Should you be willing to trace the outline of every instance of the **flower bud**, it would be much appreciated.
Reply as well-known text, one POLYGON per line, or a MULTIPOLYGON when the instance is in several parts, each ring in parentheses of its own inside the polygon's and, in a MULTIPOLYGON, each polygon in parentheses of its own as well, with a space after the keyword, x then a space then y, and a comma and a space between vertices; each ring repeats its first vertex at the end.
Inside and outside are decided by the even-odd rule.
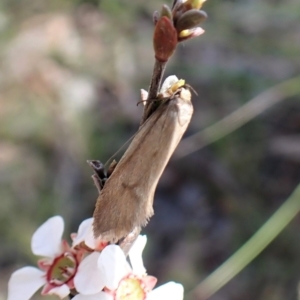
POLYGON ((153 22, 155 26, 158 21, 160 17, 160 15, 158 11, 154 11, 153 16, 153 22))
POLYGON ((203 3, 207 0, 188 0, 183 3, 183 5, 188 9, 186 10, 195 9, 199 10, 202 7, 203 3))
POLYGON ((204 11, 200 10, 192 9, 182 14, 178 20, 176 24, 176 28, 178 32, 180 32, 184 30, 189 29, 196 27, 201 23, 207 18, 207 15, 204 11))
POLYGON ((155 27, 154 31, 153 42, 155 54, 155 57, 158 61, 162 62, 166 62, 170 58, 174 51, 176 47, 177 43, 177 32, 173 25, 173 24, 169 18, 165 16, 162 16, 158 21, 155 27))
POLYGON ((161 12, 161 16, 165 16, 167 17, 172 21, 173 18, 171 9, 166 5, 163 5, 162 8, 161 12))
POLYGON ((183 0, 173 0, 172 9, 172 10, 177 7, 183 3, 183 0))

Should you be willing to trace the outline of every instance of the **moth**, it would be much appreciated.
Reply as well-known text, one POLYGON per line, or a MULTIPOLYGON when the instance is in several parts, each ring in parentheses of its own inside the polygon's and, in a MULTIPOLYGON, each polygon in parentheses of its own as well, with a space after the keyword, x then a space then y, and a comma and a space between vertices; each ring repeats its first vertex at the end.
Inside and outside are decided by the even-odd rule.
POLYGON ((191 102, 191 91, 181 82, 165 88, 166 97, 158 98, 158 106, 155 110, 141 126, 128 148, 121 159, 115 167, 110 177, 106 180, 104 185, 97 200, 94 215, 93 229, 95 238, 114 243, 128 235, 132 230, 146 225, 149 219, 153 214, 153 200, 156 187, 165 167, 187 128, 193 113, 193 106, 191 102))

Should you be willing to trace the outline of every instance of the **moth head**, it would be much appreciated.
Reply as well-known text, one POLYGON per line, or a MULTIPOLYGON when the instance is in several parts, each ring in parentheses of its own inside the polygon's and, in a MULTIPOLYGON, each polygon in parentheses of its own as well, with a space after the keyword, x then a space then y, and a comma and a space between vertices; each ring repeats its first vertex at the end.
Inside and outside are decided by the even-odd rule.
POLYGON ((190 91, 191 90, 197 95, 196 91, 190 86, 192 85, 187 84, 184 79, 180 79, 180 80, 174 75, 170 75, 172 76, 167 77, 161 87, 160 92, 158 95, 158 98, 171 98, 181 93, 181 90, 186 97, 190 91), (183 90, 188 90, 186 91, 183 90))
POLYGON ((168 77, 167 77, 163 83, 159 93, 158 96, 158 98, 168 98, 173 96, 177 90, 185 84, 185 80, 181 79, 179 80, 176 75, 172 75, 168 77))
POLYGON ((175 95, 176 96, 177 96, 183 100, 189 102, 191 101, 191 95, 190 86, 182 86, 182 87, 178 89, 175 95))
POLYGON ((183 88, 187 90, 192 91, 195 95, 199 96, 198 95, 195 89, 190 85, 185 83, 182 87, 183 88))

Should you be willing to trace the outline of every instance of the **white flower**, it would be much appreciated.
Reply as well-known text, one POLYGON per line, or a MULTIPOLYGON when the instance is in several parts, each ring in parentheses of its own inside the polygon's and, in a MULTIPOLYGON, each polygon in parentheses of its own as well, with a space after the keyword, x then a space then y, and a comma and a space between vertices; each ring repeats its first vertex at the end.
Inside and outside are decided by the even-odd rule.
POLYGON ((101 251, 108 245, 108 242, 104 242, 99 239, 100 238, 96 239, 94 238, 93 229, 93 218, 88 218, 90 219, 87 219, 81 223, 78 229, 78 233, 74 233, 71 235, 72 241, 73 239, 72 247, 77 248, 86 248, 90 250, 101 251))
POLYGON ((173 97, 174 93, 176 93, 177 90, 185 85, 185 80, 181 79, 180 80, 174 75, 170 75, 172 76, 168 76, 163 83, 159 93, 158 96, 158 98, 166 98, 173 97))
POLYGON ((162 94, 167 93, 170 88, 176 83, 179 81, 179 80, 176 75, 171 75, 167 77, 164 81, 161 87, 160 92, 162 94))
POLYGON ((72 246, 74 247, 81 244, 82 242, 85 243, 86 246, 92 249, 95 249, 95 240, 93 234, 92 226, 93 222, 93 218, 89 218, 89 219, 84 220, 80 225, 78 229, 78 233, 76 234, 72 234, 71 236, 73 240, 72 246))
POLYGON ((74 279, 75 287, 80 294, 75 296, 72 300, 155 300, 164 300, 166 299, 179 300, 183 299, 183 289, 182 285, 171 282, 156 289, 152 290, 156 283, 156 278, 152 276, 148 276, 144 267, 142 259, 142 252, 146 243, 146 236, 139 236, 129 252, 131 267, 127 261, 121 248, 116 245, 109 245, 100 253, 95 252, 84 259, 74 279), (95 265, 98 265, 98 271, 95 270, 95 265))
POLYGON ((39 268, 29 267, 24 267, 16 271, 12 274, 8 284, 8 300, 29 300, 37 290, 43 286, 42 295, 51 294, 55 294, 62 298, 66 297, 70 293, 70 289, 74 288, 73 279, 77 271, 79 263, 82 259, 83 254, 82 250, 75 250, 70 248, 66 241, 62 240, 62 236, 64 229, 64 222, 61 216, 55 216, 49 219, 36 230, 32 237, 31 244, 32 252, 36 255, 46 257, 38 261, 39 268))
POLYGON ((151 291, 146 299, 149 300, 163 300, 167 299, 178 300, 182 300, 184 295, 184 289, 182 285, 178 283, 173 282, 169 282, 151 291))

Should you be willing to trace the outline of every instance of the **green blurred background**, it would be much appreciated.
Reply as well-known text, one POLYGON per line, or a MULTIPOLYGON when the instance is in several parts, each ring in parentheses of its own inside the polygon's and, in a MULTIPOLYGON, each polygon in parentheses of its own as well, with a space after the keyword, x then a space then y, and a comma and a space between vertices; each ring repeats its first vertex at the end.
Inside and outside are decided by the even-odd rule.
MULTIPOLYGON (((99 159, 105 162, 127 140, 137 131, 143 107, 135 105, 139 99, 139 89, 148 87, 153 66, 152 33, 152 12, 161 8, 162 1, 120 0, 0 0, 0 256, 0 299, 6 299, 7 283, 10 273, 23 266, 37 264, 30 250, 30 238, 35 229, 49 217, 58 214, 64 217, 66 225, 66 238, 75 231, 82 220, 92 215, 97 193, 90 176, 93 172, 86 163, 86 159, 99 159)), ((145 263, 149 274, 159 277, 159 285, 170 280, 182 282, 187 292, 192 289, 246 242, 287 198, 300 180, 300 110, 299 95, 285 99, 225 138, 183 158, 171 160, 160 181, 155 199, 155 215, 143 232, 149 237, 145 253, 145 263)), ((300 0, 230 0, 208 0, 203 7, 210 17, 203 25, 206 32, 203 36, 181 44, 168 66, 166 75, 174 74, 190 83, 199 95, 193 97, 195 112, 187 136, 195 133, 221 119, 268 88, 299 74, 300 68, 300 0)), ((234 279, 210 299, 219 300, 258 300, 297 299, 297 287, 300 277, 300 220, 298 216, 263 253, 234 279)))

